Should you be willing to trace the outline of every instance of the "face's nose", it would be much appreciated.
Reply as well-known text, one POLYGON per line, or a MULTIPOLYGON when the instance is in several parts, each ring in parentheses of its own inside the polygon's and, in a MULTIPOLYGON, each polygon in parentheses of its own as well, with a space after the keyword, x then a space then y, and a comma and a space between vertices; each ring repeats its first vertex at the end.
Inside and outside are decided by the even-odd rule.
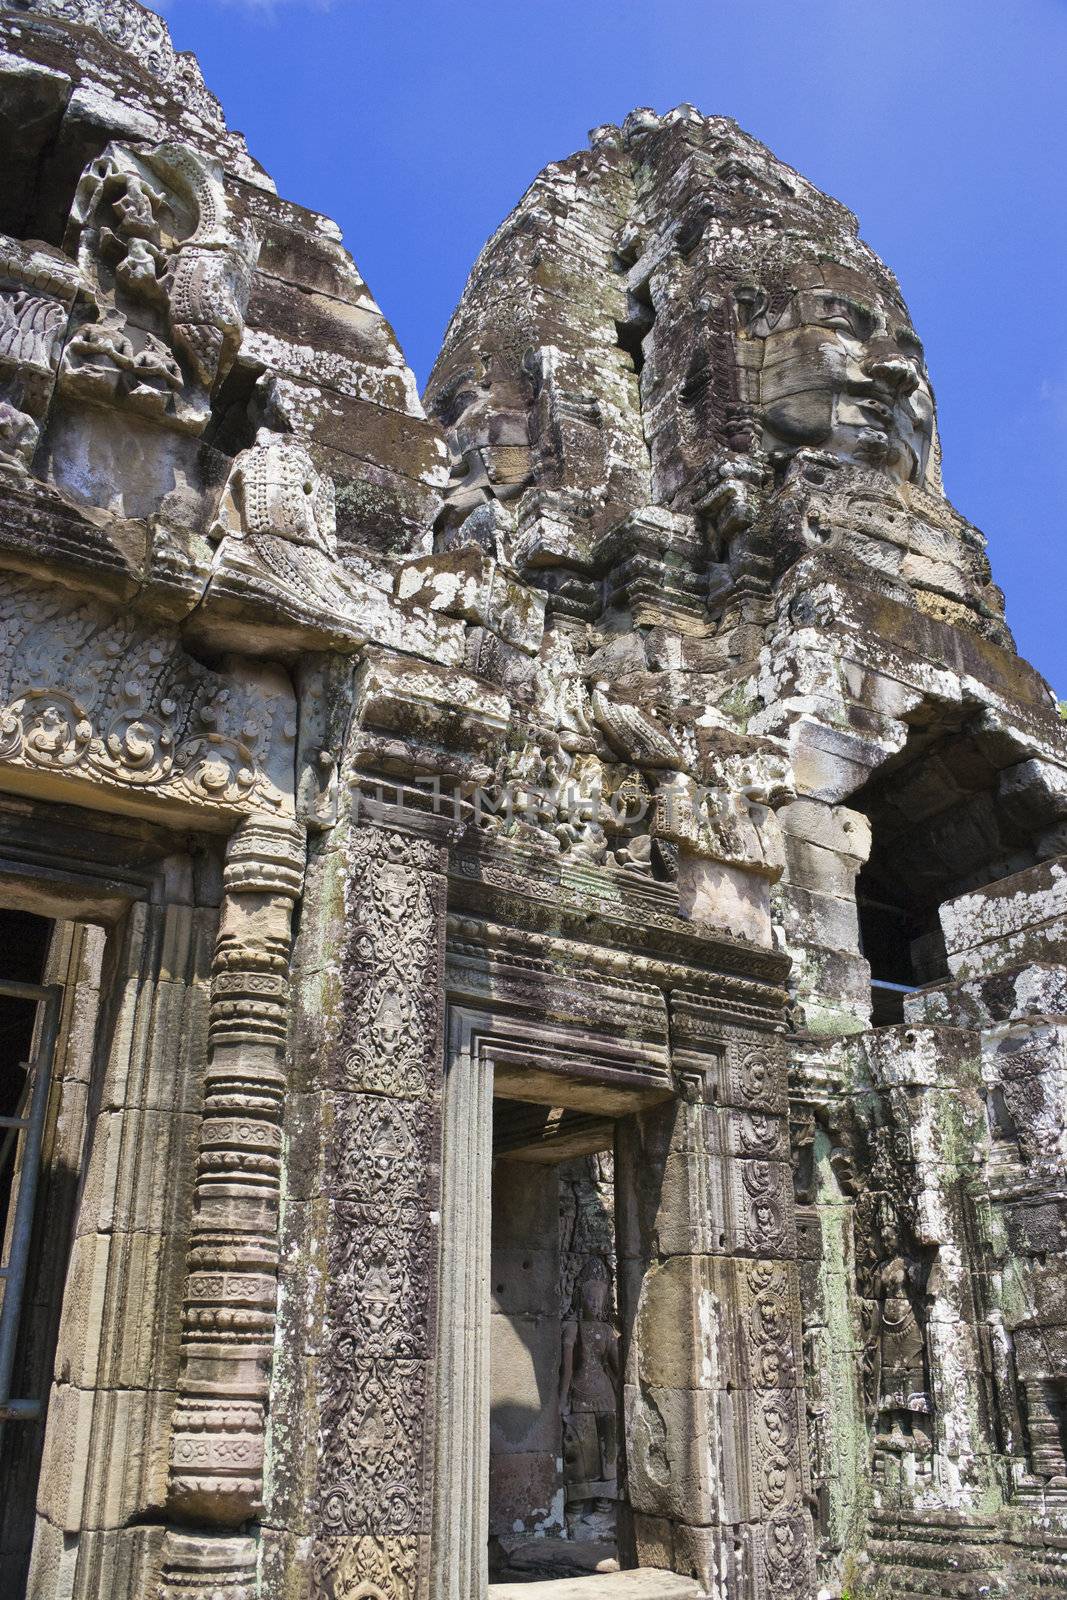
POLYGON ((904 396, 914 392, 921 380, 914 364, 908 357, 898 352, 886 352, 873 356, 866 364, 866 372, 873 380, 895 395, 904 396))

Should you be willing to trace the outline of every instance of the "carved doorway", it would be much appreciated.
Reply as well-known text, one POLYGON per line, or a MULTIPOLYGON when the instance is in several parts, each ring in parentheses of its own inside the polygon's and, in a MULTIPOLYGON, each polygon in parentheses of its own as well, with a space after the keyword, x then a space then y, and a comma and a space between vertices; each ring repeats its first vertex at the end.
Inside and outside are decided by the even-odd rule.
POLYGON ((506 1582, 615 1569, 619 1539, 630 1554, 629 1524, 617 1400, 620 1392, 612 1166, 606 1162, 618 1129, 630 1127, 636 1113, 671 1097, 662 1075, 654 1078, 645 1057, 609 1038, 451 1003, 444 1086, 431 1596, 436 1600, 485 1600, 492 1571, 506 1582), (600 1217, 597 1225, 577 1228, 572 1213, 580 1202, 600 1217), (550 1572, 548 1539, 560 1558, 550 1572))

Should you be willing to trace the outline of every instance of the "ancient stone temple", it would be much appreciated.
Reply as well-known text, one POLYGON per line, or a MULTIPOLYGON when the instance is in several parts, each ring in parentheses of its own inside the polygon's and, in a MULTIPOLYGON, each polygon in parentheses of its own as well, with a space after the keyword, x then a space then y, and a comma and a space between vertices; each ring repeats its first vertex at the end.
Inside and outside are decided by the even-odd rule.
POLYGON ((0 1029, 0 1592, 23 1600, 662 1600, 1067 1595, 1067 739, 1048 686, 1016 655, 980 533, 945 499, 931 382, 895 278, 859 239, 856 219, 724 117, 638 111, 538 178, 477 260, 424 397, 333 223, 280 198, 160 20, 131 0, 0 0, 0 1029))

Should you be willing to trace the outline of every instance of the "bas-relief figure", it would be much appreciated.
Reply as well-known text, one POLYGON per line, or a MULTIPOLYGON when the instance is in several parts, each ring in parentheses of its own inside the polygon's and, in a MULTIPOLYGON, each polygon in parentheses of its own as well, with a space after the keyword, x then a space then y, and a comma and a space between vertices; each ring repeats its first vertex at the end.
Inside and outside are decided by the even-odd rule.
POLYGON ((1067 1013, 1067 743, 1048 687, 1016 655, 980 533, 945 498, 931 378, 898 285, 848 213, 724 117, 640 110, 540 176, 478 257, 421 404, 395 341, 333 225, 280 198, 160 20, 131 0, 14 0, 0 7, 6 233, 0 240, 0 694, 0 915, 48 919, 46 977, 65 994, 43 1148, 38 1251, 13 1378, 39 1409, 3 1422, 0 1542, 15 1594, 57 1598, 478 1600, 486 1586, 487 1531, 505 1501, 533 1551, 524 1570, 600 1571, 599 1583, 659 1596, 1067 1592, 1062 1155, 1067 1013), (491 1257, 490 1174, 498 1135, 514 1172, 613 1149, 614 1236, 571 1272, 560 1315, 523 1301, 523 1249, 491 1257), (503 1294, 524 1410, 489 1493, 490 1294, 503 1294))
POLYGON ((573 1314, 562 1323, 562 1351, 559 1400, 563 1426, 563 1458, 569 1511, 573 1514, 584 1503, 593 1502, 584 1515, 599 1510, 596 1501, 613 1502, 617 1496, 618 1459, 617 1420, 619 1397, 618 1336, 612 1321, 610 1302, 611 1283, 607 1268, 599 1258, 591 1257, 574 1289, 573 1314))

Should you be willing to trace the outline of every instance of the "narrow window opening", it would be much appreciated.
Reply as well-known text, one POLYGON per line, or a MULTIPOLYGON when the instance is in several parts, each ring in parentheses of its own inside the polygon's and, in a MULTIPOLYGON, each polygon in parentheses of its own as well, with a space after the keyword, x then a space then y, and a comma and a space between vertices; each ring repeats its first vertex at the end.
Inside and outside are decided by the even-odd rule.
POLYGON ((53 927, 49 920, 20 910, 0 910, 0 1565, 12 1596, 23 1593, 34 1523, 33 1511, 44 1436, 44 1421, 52 1354, 52 1308, 41 1308, 39 1263, 42 1202, 38 1187, 58 1011, 57 991, 42 988, 53 927))
POLYGON ((617 346, 630 357, 636 374, 640 376, 645 362, 644 341, 654 322, 654 310, 648 285, 644 283, 629 292, 626 318, 615 322, 617 346))
MULTIPOLYGON (((31 1056, 38 1001, 0 991, 0 1118, 16 1118, 23 1114, 28 1087, 26 1064, 31 1056)), ((52 925, 47 919, 22 911, 0 910, 0 980, 29 984, 41 984, 52 925)), ((18 1168, 18 1128, 3 1125, 0 1129, 0 1232, 6 1241, 14 1178, 18 1168)), ((0 1305, 6 1280, 0 1279, 0 1305)))
POLYGON ((1067 1381, 1057 1378, 1031 1378, 1023 1383, 1027 1435, 1032 1470, 1036 1475, 1048 1478, 1061 1478, 1067 1474, 1067 1381))

